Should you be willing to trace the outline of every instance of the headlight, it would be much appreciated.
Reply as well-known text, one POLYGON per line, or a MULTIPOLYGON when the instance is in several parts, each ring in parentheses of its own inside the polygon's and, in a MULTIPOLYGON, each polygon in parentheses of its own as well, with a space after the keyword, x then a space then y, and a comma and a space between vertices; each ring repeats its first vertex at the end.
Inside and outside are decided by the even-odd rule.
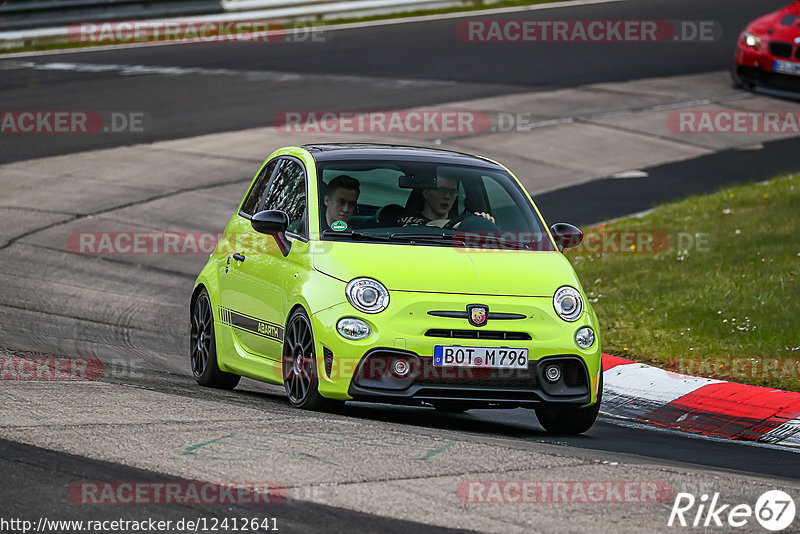
POLYGON ((389 294, 386 288, 382 284, 375 280, 368 278, 357 278, 350 281, 346 287, 346 295, 349 302, 357 309, 365 313, 378 313, 386 309, 389 303, 389 294))
POLYGON ((576 332, 575 337, 575 341, 578 347, 585 350, 590 348, 594 343, 595 339, 595 335, 591 327, 582 327, 576 332))
POLYGON ((569 286, 563 286, 555 292, 553 299, 553 303, 555 310, 562 319, 566 321, 572 322, 578 319, 583 314, 583 303, 579 292, 575 289, 569 286))
POLYGON ((743 32, 743 43, 747 46, 755 50, 759 50, 761 45, 761 38, 754 35, 748 32, 743 32))
POLYGON ((365 338, 370 334, 371 330, 368 324, 362 320, 355 318, 341 318, 337 324, 337 331, 345 338, 353 340, 360 340, 365 338))

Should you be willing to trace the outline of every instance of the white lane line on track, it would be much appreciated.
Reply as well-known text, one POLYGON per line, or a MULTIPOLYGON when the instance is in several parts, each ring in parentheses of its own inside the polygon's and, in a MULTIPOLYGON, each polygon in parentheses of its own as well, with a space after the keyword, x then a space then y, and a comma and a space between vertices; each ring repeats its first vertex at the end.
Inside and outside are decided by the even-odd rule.
POLYGON ((283 83, 303 81, 310 78, 334 81, 362 83, 368 83, 372 85, 400 87, 440 87, 456 85, 456 81, 441 80, 389 78, 360 76, 354 75, 308 74, 265 70, 261 71, 235 70, 221 68, 213 69, 193 67, 158 66, 144 65, 104 64, 61 62, 51 62, 38 64, 31 63, 14 68, 30 68, 43 71, 58 71, 88 73, 112 72, 124 76, 147 75, 170 75, 175 76, 186 75, 224 76, 245 78, 249 81, 265 81, 283 83))
MULTIPOLYGON (((547 10, 561 8, 622 2, 632 0, 570 0, 568 1, 534 5, 509 7, 434 15, 429 15, 381 20, 319 26, 313 27, 324 32, 365 28, 463 18, 480 17, 510 13, 547 10)), ((131 48, 139 48, 155 46, 165 46, 185 44, 198 44, 190 42, 148 42, 54 50, 0 54, 0 58, 30 57, 65 54, 84 53, 131 48)), ((201 22, 205 20, 225 21, 250 20, 258 17, 258 12, 248 12, 242 13, 157 19, 161 21, 180 20, 189 20, 201 22)), ((6 35, 13 32, 0 32, 0 38, 9 39, 6 35)), ((265 35, 278 34, 283 32, 262 32, 257 35, 265 35)), ((67 27, 64 31, 66 36, 67 27)))

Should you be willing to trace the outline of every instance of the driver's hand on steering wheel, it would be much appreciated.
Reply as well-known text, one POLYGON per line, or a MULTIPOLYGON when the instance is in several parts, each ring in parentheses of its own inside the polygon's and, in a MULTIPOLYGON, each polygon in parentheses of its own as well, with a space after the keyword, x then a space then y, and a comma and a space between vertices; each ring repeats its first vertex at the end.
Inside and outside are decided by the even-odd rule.
POLYGON ((490 222, 495 223, 495 218, 488 213, 482 212, 475 212, 474 215, 482 217, 490 221, 490 222))

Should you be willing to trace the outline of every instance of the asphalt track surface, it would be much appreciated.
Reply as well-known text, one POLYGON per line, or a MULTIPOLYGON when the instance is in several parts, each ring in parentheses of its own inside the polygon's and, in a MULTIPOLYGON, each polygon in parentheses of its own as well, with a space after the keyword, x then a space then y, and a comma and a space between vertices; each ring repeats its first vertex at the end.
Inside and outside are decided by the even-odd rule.
MULTIPOLYGON (((40 518, 57 517, 61 520, 83 520, 87 519, 85 506, 63 499, 54 499, 54 495, 65 496, 76 481, 123 480, 135 483, 156 480, 165 483, 199 482, 149 472, 139 469, 24 445, 0 439, 0 465, 5 474, 4 483, 5 488, 15 488, 14 492, 3 492, 3 517, 9 516, 37 523, 40 518), (35 479, 41 483, 31 483, 35 479)), ((280 509, 274 516, 281 532, 312 532, 324 525, 324 532, 348 534, 353 532, 353 525, 358 524, 358 532, 392 533, 417 532, 436 534, 442 532, 467 532, 354 512, 302 501, 287 500, 273 506, 280 509)), ((206 518, 220 516, 219 506, 204 504, 182 504, 171 506, 138 504, 101 507, 91 513, 91 519, 99 521, 136 520, 152 517, 159 521, 171 520, 174 524, 185 518, 206 518)), ((237 504, 226 508, 223 517, 254 517, 253 505, 237 504)), ((258 513, 265 518, 262 508, 258 513)))
MULTIPOLYGON (((514 14, 514 18, 686 19, 719 21, 725 32, 721 40, 697 53, 697 44, 641 45, 537 44, 536 48, 462 43, 454 38, 455 20, 331 32, 327 42, 268 45, 224 44, 181 45, 37 56, 25 60, 37 64, 63 62, 232 70, 224 76, 194 73, 123 76, 116 72, 94 73, 26 68, 5 69, 0 77, 0 109, 57 109, 146 110, 158 123, 145 137, 103 136, 3 137, 0 146, 0 163, 99 148, 270 125, 275 114, 288 109, 395 109, 493 95, 715 70, 728 66, 735 37, 748 20, 785 2, 649 0, 514 14), (295 81, 270 82, 271 73, 299 73, 295 81), (268 73, 262 76, 236 75, 244 71, 268 73)), ((125 306, 124 292, 156 295, 177 305, 161 311, 126 310, 106 321, 93 317, 91 306, 103 307, 99 295, 86 299, 84 308, 53 311, 42 306, 37 287, 7 288, 18 294, 0 308, 4 348, 57 354, 75 346, 104 358, 110 346, 125 354, 145 355, 148 371, 137 386, 228 401, 233 394, 238 402, 265 409, 285 410, 287 401, 251 385, 236 394, 202 392, 192 385, 184 352, 186 328, 178 313, 194 277, 184 274, 143 268, 127 289, 115 288, 114 304, 125 306)), ((441 415, 418 409, 360 405, 346 407, 340 417, 405 425, 411 432, 430 429, 564 446, 566 450, 629 454, 668 465, 687 465, 794 480, 800 479, 800 460, 797 454, 781 449, 707 439, 645 427, 631 427, 603 417, 586 436, 568 438, 544 434, 528 411, 477 411, 464 415, 441 415)), ((779 171, 796 170, 797 141, 772 142, 759 152, 731 151, 647 170, 662 179, 639 189, 635 180, 602 180, 547 194, 536 199, 550 221, 569 211, 577 223, 593 222, 645 209, 661 201, 739 181, 764 179, 779 171), (590 201, 600 192, 617 199, 614 203, 590 201), (575 205, 582 202, 586 209, 576 214, 575 205)), ((80 517, 84 511, 67 501, 47 498, 77 480, 153 480, 154 474, 119 465, 1 440, 0 455, 4 476, 3 515, 80 517)), ((289 531, 309 531, 324 524, 326 531, 345 532, 357 521, 360 530, 438 532, 436 527, 376 517, 328 506, 289 502, 282 510, 289 531)), ((116 265, 101 261, 90 270, 75 261, 75 272, 67 275, 73 259, 39 259, 35 251, 9 249, 2 268, 8 272, 29 261, 31 277, 57 271, 78 286, 116 265)), ((203 509, 159 511, 160 516, 212 515, 216 511, 203 509)), ((92 511, 94 519, 119 517, 119 508, 92 511)))
MULTIPOLYGON (((5 136, 0 149, 0 163, 62 153, 273 125, 274 115, 289 110, 390 110, 520 92, 720 70, 731 67, 736 39, 746 24, 755 17, 785 4, 784 0, 751 1, 747 0, 639 0, 497 15, 483 18, 554 20, 568 19, 716 21, 723 34, 714 42, 663 43, 466 43, 456 38, 457 19, 325 32, 323 42, 263 43, 208 43, 144 47, 16 58, 40 66, 61 62, 96 65, 164 67, 180 69, 162 74, 120 74, 120 69, 100 72, 18 69, 0 70, 0 109, 32 110, 61 109, 146 112, 152 119, 152 129, 145 134, 121 134, 96 136, 60 135, 49 141, 27 135, 5 136), (189 69, 205 69, 201 74, 189 69), (226 69, 225 75, 213 70, 226 69)), ((481 18, 474 13, 466 19, 481 18)))

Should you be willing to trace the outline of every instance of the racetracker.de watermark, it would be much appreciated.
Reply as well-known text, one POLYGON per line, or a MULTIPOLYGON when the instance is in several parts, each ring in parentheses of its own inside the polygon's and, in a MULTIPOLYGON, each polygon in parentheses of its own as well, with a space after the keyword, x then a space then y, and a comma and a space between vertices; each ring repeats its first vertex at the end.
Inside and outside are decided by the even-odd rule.
POLYGON ((139 358, 99 358, 95 357, 3 354, 0 358, 0 380, 39 381, 50 381, 97 380, 101 378, 116 378, 120 379, 141 378, 145 376, 143 372, 147 362, 139 358))
POLYGON ((93 357, 43 356, 0 355, 0 380, 29 381, 51 381, 96 380, 103 375, 105 368, 101 360, 93 357))
POLYGON ((745 357, 697 357, 673 359, 668 362, 668 368, 677 372, 679 375, 670 374, 671 378, 683 379, 684 375, 695 376, 707 376, 743 380, 769 379, 800 380, 800 361, 788 356, 781 358, 769 357, 765 358, 745 357))
POLYGON ((275 482, 166 482, 116 481, 118 482, 76 482, 69 487, 69 497, 72 503, 90 505, 143 504, 166 505, 205 504, 238 505, 279 504, 286 499, 287 490, 283 484, 275 482))
POLYGON ((273 125, 277 131, 284 133, 324 133, 415 134, 476 134, 490 131, 492 127, 492 117, 487 113, 479 111, 451 110, 378 111, 309 110, 282 111, 274 116, 273 125))
POLYGON ((456 27, 457 38, 462 42, 475 43, 592 43, 607 42, 622 43, 715 42, 722 37, 722 26, 718 21, 712 20, 517 20, 481 20, 462 20, 456 27))
POLYGON ((474 504, 644 504, 669 502, 675 494, 670 483, 663 481, 543 481, 521 480, 471 480, 459 482, 456 489, 456 494, 460 502, 474 504))
POLYGON ((227 241, 222 242, 223 233, 203 232, 126 231, 120 232, 77 232, 70 235, 67 240, 67 248, 70 252, 85 255, 194 254, 231 253, 237 252, 239 247, 246 243, 260 247, 266 245, 269 249, 269 243, 262 236, 247 233, 229 234, 227 241))
MULTIPOLYGON (((713 249, 715 242, 710 234, 686 231, 640 230, 617 230, 591 229, 584 233, 582 241, 575 247, 564 249, 566 253, 577 254, 641 253, 646 254, 662 253, 671 251, 698 252, 707 252, 713 249)), ((526 250, 550 250, 548 233, 526 231, 504 232, 480 232, 460 231, 455 233, 453 243, 455 247, 467 251, 526 250)))
POLYGON ((152 122, 149 114, 141 111, 97 111, 75 110, 22 110, 18 111, 0 111, 0 134, 87 134, 110 133, 144 133, 151 128, 152 122))
POLYGON ((687 133, 744 134, 783 134, 796 135, 800 134, 800 111, 734 111, 672 111, 667 118, 667 125, 670 131, 683 134, 687 133))
POLYGON ((72 41, 82 43, 119 44, 172 41, 189 42, 271 43, 286 42, 325 42, 325 35, 322 29, 313 25, 295 24, 289 27, 277 22, 260 20, 240 21, 205 20, 140 20, 134 21, 96 22, 90 21, 74 23, 68 27, 68 35, 72 41))
POLYGON ((555 119, 539 116, 532 112, 492 112, 472 110, 437 110, 386 111, 300 110, 286 111, 276 114, 273 118, 273 125, 277 131, 284 133, 313 133, 317 134, 336 133, 404 134, 452 134, 471 135, 485 133, 529 132, 534 128, 554 124, 555 119))

